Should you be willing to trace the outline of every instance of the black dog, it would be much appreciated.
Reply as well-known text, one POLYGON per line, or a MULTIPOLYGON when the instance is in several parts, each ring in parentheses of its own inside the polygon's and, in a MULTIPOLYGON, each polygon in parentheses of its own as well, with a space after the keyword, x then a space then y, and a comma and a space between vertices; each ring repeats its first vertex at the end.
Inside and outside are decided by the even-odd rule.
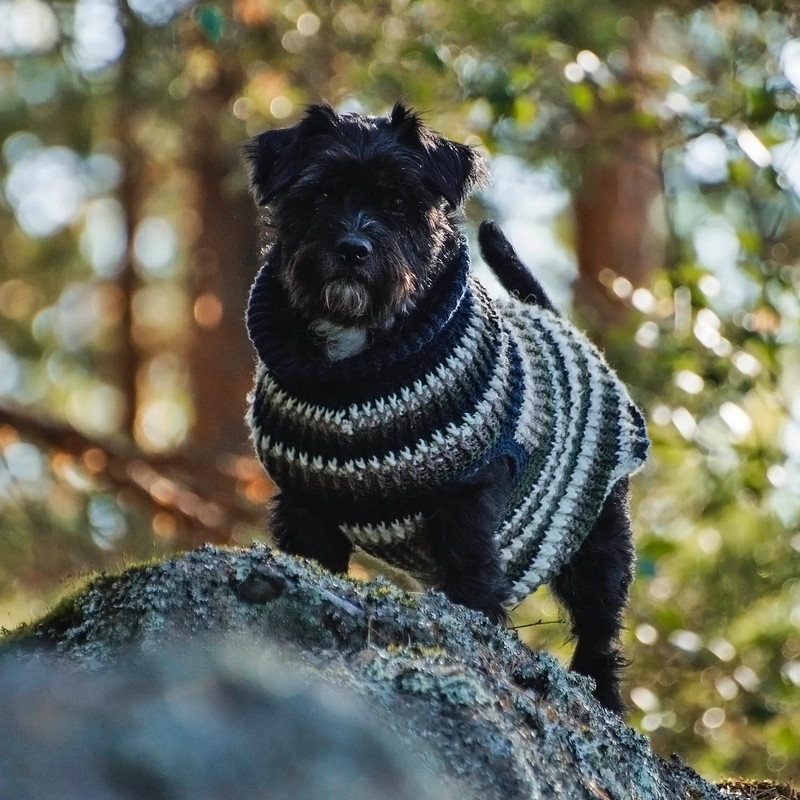
POLYGON ((460 206, 470 189, 485 179, 485 167, 476 153, 429 130, 399 103, 388 117, 339 116, 327 105, 312 106, 295 127, 262 133, 246 146, 257 203, 267 207, 273 242, 251 292, 247 325, 260 359, 249 417, 256 451, 281 491, 272 509, 271 532, 284 551, 314 558, 330 570, 345 571, 355 544, 446 592, 452 599, 502 622, 506 608, 548 581, 569 608, 577 641, 572 668, 595 678, 597 698, 610 709, 622 709, 617 672, 622 663, 617 641, 631 577, 633 554, 627 508, 627 476, 643 462, 647 446, 642 418, 599 353, 558 314, 497 227, 482 225, 481 242, 486 260, 516 298, 494 305, 469 272, 468 248, 459 230, 460 206))

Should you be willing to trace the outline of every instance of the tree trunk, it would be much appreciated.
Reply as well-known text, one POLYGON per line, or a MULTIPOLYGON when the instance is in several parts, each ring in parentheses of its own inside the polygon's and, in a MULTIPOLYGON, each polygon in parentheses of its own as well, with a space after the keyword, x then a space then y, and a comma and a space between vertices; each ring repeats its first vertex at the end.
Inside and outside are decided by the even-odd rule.
POLYGON ((629 68, 624 79, 626 100, 604 103, 599 91, 594 113, 581 125, 582 150, 580 184, 573 198, 576 250, 579 272, 574 287, 576 303, 581 311, 599 332, 608 324, 617 324, 624 320, 630 306, 625 301, 632 289, 647 283, 654 270, 663 263, 664 243, 661 232, 654 229, 651 223, 651 208, 663 190, 659 160, 658 135, 643 128, 637 121, 641 108, 641 99, 648 96, 642 66, 648 45, 648 20, 641 19, 637 36, 629 49, 629 68))
POLYGON ((653 272, 662 262, 662 243, 650 224, 650 211, 661 190, 656 147, 653 138, 643 133, 632 131, 613 150, 586 162, 581 184, 573 200, 579 275, 574 288, 576 301, 581 311, 598 327, 623 321, 629 307, 625 301, 632 289, 646 284, 653 272))
POLYGON ((222 453, 250 453, 244 422, 246 396, 252 385, 253 353, 245 330, 244 315, 249 287, 257 267, 257 231, 252 200, 244 189, 244 183, 230 180, 238 170, 243 170, 236 149, 221 137, 219 118, 229 113, 229 105, 241 85, 240 76, 221 65, 212 86, 197 89, 187 101, 189 120, 189 165, 194 181, 194 205, 201 227, 191 252, 190 295, 193 317, 189 355, 189 367, 194 407, 194 420, 189 439, 200 455, 211 456, 222 453))
POLYGON ((120 148, 119 157, 122 175, 118 195, 123 214, 126 241, 122 266, 116 282, 121 292, 121 312, 118 330, 118 357, 117 361, 118 383, 125 401, 121 424, 122 431, 131 441, 135 440, 137 415, 139 408, 139 374, 143 359, 134 335, 134 298, 140 283, 134 263, 134 234, 141 215, 141 206, 144 194, 143 179, 143 156, 135 136, 136 116, 139 112, 139 99, 136 95, 137 84, 135 77, 142 52, 143 27, 136 17, 124 5, 126 25, 126 45, 120 61, 118 98, 115 113, 115 138, 120 148))

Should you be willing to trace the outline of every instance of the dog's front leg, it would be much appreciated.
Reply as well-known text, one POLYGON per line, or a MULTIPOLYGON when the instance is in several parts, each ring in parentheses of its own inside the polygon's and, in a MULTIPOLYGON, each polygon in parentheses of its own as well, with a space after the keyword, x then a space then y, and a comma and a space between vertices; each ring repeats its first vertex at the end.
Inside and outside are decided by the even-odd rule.
POLYGON ((507 502, 510 485, 510 469, 506 458, 501 458, 491 464, 473 479, 448 493, 427 523, 427 536, 436 566, 433 583, 456 603, 479 610, 495 622, 504 623, 508 617, 504 607, 509 591, 494 538, 507 502))
POLYGON ((333 572, 343 573, 347 571, 353 546, 335 524, 310 509, 287 493, 281 493, 273 502, 271 510, 270 525, 270 532, 277 545, 285 552, 314 559, 327 569, 333 572))

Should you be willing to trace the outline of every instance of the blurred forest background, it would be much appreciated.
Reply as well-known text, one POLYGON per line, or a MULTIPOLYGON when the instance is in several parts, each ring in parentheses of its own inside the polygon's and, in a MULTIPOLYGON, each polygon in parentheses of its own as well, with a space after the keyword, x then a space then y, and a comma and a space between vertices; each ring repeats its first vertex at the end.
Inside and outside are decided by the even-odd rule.
MULTIPOLYGON (((213 541, 244 545, 263 535, 264 504, 272 489, 250 452, 242 419, 254 359, 242 325, 246 292, 259 264, 256 217, 239 154, 243 140, 269 126, 290 125, 308 103, 325 97, 339 109, 381 113, 403 97, 436 129, 480 148, 490 160, 494 184, 469 204, 469 232, 486 215, 498 220, 562 308, 575 315, 603 347, 647 413, 653 445, 651 464, 633 481, 639 563, 625 646, 633 660, 627 687, 633 719, 664 756, 677 751, 704 774, 800 780, 800 146, 800 30, 791 4, 549 0, 238 0, 215 3, 161 0, 0 0, 0 626, 9 628, 42 612, 77 576, 213 541)), ((560 611, 542 591, 516 611, 515 624, 559 621, 560 611)), ((566 655, 563 624, 520 627, 527 642, 566 655)))

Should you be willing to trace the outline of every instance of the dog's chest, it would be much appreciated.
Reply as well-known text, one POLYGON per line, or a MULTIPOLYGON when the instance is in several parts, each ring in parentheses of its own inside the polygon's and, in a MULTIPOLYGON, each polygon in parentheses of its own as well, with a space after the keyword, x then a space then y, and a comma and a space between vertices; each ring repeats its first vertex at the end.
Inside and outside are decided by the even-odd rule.
POLYGON ((366 329, 358 326, 345 326, 326 320, 319 320, 311 324, 310 329, 314 335, 320 339, 326 355, 329 360, 333 362, 352 357, 364 351, 368 345, 368 333, 366 329))

